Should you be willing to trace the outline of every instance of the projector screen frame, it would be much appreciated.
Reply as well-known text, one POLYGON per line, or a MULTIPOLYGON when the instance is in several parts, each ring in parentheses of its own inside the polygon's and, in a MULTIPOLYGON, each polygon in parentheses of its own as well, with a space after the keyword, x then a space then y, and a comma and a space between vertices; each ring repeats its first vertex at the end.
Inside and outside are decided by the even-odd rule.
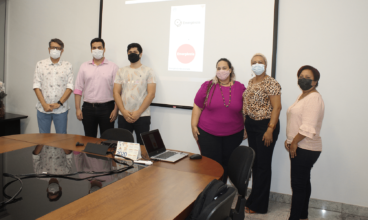
MULTIPOLYGON (((271 76, 276 79, 276 67, 277 49, 278 29, 278 24, 279 0, 274 0, 274 17, 273 22, 274 20, 273 27, 273 43, 272 48, 273 46, 272 53, 272 63, 271 76)), ((163 107, 169 108, 186 109, 192 110, 194 108, 191 106, 175 105, 159 103, 151 103, 150 106, 163 107)), ((104 0, 100 0, 99 22, 99 38, 101 38, 102 34, 102 24, 103 6, 104 0)))
POLYGON ((100 0, 100 4, 99 15, 99 35, 98 35, 100 39, 102 36, 102 23, 103 7, 103 0, 100 0))

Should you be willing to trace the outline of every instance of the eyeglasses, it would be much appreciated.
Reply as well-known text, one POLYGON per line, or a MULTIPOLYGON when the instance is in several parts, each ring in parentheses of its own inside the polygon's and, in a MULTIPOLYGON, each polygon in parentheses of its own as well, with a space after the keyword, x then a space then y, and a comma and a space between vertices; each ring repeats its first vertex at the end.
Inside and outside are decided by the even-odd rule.
POLYGON ((50 47, 51 50, 55 50, 54 49, 61 51, 63 49, 60 47, 50 47))

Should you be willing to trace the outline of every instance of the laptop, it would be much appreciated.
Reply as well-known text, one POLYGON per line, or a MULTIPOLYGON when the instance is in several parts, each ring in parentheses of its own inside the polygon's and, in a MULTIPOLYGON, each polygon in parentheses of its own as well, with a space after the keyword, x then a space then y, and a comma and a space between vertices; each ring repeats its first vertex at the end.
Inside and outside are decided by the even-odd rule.
POLYGON ((159 160, 169 162, 175 162, 187 156, 188 156, 188 154, 180 152, 173 151, 167 150, 164 144, 158 129, 150 131, 149 132, 141 133, 141 137, 146 149, 148 154, 151 159, 159 160))

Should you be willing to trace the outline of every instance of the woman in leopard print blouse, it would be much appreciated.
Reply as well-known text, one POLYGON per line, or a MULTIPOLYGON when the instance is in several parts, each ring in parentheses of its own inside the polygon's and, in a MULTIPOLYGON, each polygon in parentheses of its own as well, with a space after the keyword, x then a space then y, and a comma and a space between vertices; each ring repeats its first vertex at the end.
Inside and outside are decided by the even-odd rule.
POLYGON ((271 182, 271 170, 273 150, 279 134, 280 129, 279 120, 279 114, 281 110, 281 86, 273 77, 266 75, 267 59, 263 54, 257 53, 251 58, 252 71, 256 76, 249 81, 247 89, 243 94, 243 112, 245 123, 245 127, 248 137, 249 146, 255 151, 255 158, 252 170, 252 191, 246 203, 245 213, 267 213, 268 209, 269 197, 271 182))

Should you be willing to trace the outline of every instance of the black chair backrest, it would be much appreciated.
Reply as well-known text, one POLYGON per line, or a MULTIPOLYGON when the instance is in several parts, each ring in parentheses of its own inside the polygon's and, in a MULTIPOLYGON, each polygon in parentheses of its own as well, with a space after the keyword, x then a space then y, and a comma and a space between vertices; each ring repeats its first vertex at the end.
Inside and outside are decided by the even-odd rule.
POLYGON ((248 187, 248 183, 251 172, 251 169, 254 161, 255 155, 255 153, 253 149, 249 147, 243 146, 238 146, 232 153, 230 157, 228 166, 229 172, 229 177, 231 181, 237 189, 239 194, 244 198, 246 196, 246 192, 248 187))
POLYGON ((120 128, 113 128, 106 130, 101 136, 102 139, 112 140, 117 141, 121 141, 134 143, 134 138, 132 133, 128 130, 120 128))
POLYGON ((229 218, 230 213, 232 204, 236 194, 236 190, 234 188, 230 187, 229 187, 225 193, 218 197, 215 201, 211 202, 208 206, 206 206, 202 212, 198 217, 198 220, 225 220, 229 218))

